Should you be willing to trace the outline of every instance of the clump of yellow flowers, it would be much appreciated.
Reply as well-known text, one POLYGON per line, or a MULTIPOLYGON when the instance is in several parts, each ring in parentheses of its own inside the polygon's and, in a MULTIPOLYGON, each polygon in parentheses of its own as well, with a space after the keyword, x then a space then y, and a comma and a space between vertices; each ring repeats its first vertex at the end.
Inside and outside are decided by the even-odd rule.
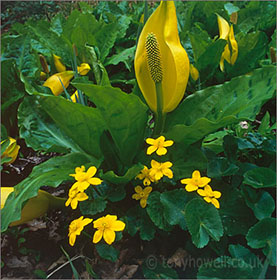
MULTIPOLYGON (((142 189, 142 186, 136 186, 135 191, 136 193, 132 195, 132 199, 140 200, 140 204, 142 208, 145 208, 147 204, 147 199, 152 190, 152 186, 151 188, 149 184, 158 182, 164 176, 165 176, 171 179, 173 178, 173 173, 171 169, 173 164, 169 161, 165 162, 159 162, 152 159, 151 162, 151 166, 150 170, 146 165, 136 177, 136 178, 143 180, 143 185, 148 187, 142 189)), ((165 140, 165 136, 161 136, 156 139, 150 138, 146 138, 146 143, 150 145, 147 150, 147 155, 152 155, 155 151, 158 156, 166 155, 167 151, 166 147, 172 146, 175 143, 171 140, 165 140)))
MULTIPOLYGON (((75 178, 76 182, 72 186, 69 191, 69 197, 65 204, 66 206, 70 205, 72 209, 76 209, 79 201, 83 201, 88 199, 88 195, 84 192, 90 185, 97 186, 103 182, 100 178, 94 177, 97 171, 97 167, 91 166, 85 173, 85 166, 75 167, 75 173, 69 175, 75 178)), ((98 230, 94 234, 93 243, 98 243, 103 237, 106 243, 110 245, 114 242, 115 238, 115 231, 122 231, 125 227, 125 223, 121 221, 117 220, 117 216, 113 215, 106 215, 105 217, 101 217, 93 222, 93 226, 98 230)), ((94 220, 90 218, 84 218, 82 215, 81 217, 72 221, 69 226, 69 243, 72 247, 75 243, 77 235, 80 235, 85 226, 91 223, 94 220)))
POLYGON ((196 170, 192 173, 192 178, 186 178, 181 180, 181 183, 186 185, 185 189, 189 192, 191 192, 197 190, 197 193, 201 196, 203 196, 205 201, 209 203, 211 203, 217 208, 221 207, 220 206, 219 202, 217 199, 221 197, 221 193, 218 191, 213 191, 210 185, 207 185, 210 183, 211 179, 207 177, 201 177, 200 171, 196 170))

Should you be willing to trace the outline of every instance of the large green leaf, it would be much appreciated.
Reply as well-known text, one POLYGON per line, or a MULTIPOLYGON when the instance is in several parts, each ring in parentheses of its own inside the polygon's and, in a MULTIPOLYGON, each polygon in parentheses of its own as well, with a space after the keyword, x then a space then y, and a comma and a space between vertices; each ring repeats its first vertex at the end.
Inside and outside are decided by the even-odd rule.
POLYGON ((223 256, 218 258, 211 262, 205 263, 201 265, 198 271, 197 278, 200 279, 252 279, 255 274, 255 269, 250 265, 246 263, 241 259, 231 258, 227 256, 223 256))
POLYGON ((89 84, 74 83, 75 86, 87 95, 92 102, 96 105, 106 123, 106 126, 110 132, 119 152, 119 157, 125 166, 129 166, 143 144, 144 133, 147 121, 147 107, 142 103, 138 97, 132 94, 127 94, 121 91, 120 89, 107 86, 100 86, 89 84))
POLYGON ((251 74, 237 77, 221 85, 213 86, 197 92, 189 96, 181 103, 177 109, 168 115, 166 125, 166 136, 178 142, 184 141, 188 145, 199 140, 208 134, 222 127, 240 120, 247 119, 253 120, 263 104, 272 97, 275 92, 276 86, 275 75, 276 69, 273 65, 255 70, 251 74))
POLYGON ((251 186, 255 188, 260 188, 275 187, 276 185, 276 174, 272 169, 263 167, 259 167, 252 170, 247 171, 244 175, 244 179, 243 183, 251 186))
POLYGON ((223 229, 221 220, 217 210, 214 206, 205 202, 204 200, 196 198, 187 203, 185 209, 185 220, 190 233, 191 234, 193 243, 199 248, 201 248, 207 245, 209 241, 209 237, 211 237, 218 242, 223 233, 223 229))
POLYGON ((49 186, 56 187, 60 185, 63 181, 68 181, 73 179, 68 175, 74 173, 75 167, 83 165, 90 164, 98 167, 100 163, 99 161, 88 156, 84 154, 78 153, 74 153, 67 155, 53 158, 37 166, 35 166, 31 174, 25 179, 14 187, 15 189, 13 193, 9 195, 4 207, 1 211, 1 230, 4 231, 8 228, 8 225, 12 222, 20 219, 21 215, 21 209, 24 202, 33 197, 36 196, 38 191, 41 186, 49 186))
POLYGON ((60 129, 64 133, 69 137, 85 152, 97 158, 101 158, 102 154, 99 145, 100 137, 106 127, 101 114, 98 109, 84 106, 80 104, 71 102, 65 99, 60 97, 52 96, 47 97, 43 96, 44 97, 38 97, 38 101, 41 105, 42 109, 45 110, 54 122, 60 129))
POLYGON ((25 139, 27 145, 31 147, 36 151, 53 152, 65 153, 70 152, 84 152, 73 140, 61 131, 61 130, 42 109, 35 96, 25 97, 19 108, 18 113, 18 124, 20 128, 20 137, 25 139))

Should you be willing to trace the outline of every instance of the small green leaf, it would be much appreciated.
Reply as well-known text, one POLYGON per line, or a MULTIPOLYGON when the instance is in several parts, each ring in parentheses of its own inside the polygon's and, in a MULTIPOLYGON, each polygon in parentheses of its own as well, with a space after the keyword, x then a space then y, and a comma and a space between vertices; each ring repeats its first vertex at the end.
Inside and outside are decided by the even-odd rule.
POLYGON ((105 210, 107 202, 104 198, 100 197, 96 197, 98 198, 86 200, 79 203, 82 214, 87 215, 94 215, 101 212, 105 210))
POLYGON ((185 218, 187 226, 192 237, 193 242, 199 249, 207 245, 209 241, 209 236, 213 238, 214 240, 218 241, 223 234, 223 229, 221 220, 217 210, 214 206, 205 202, 204 200, 196 198, 187 203, 185 209, 185 218))
POLYGON ((259 167, 248 171, 245 173, 244 174, 244 178, 243 183, 251 186, 255 188, 260 188, 275 187, 276 185, 276 173, 269 168, 261 167, 259 167))
POLYGON ((147 279, 179 279, 179 277, 176 271, 168 266, 167 264, 163 262, 162 264, 158 261, 157 257, 153 255, 149 255, 145 260, 142 267, 144 277, 147 279))
POLYGON ((110 245, 106 244, 96 244, 95 246, 97 251, 101 258, 114 262, 118 259, 119 251, 115 249, 115 248, 110 245))

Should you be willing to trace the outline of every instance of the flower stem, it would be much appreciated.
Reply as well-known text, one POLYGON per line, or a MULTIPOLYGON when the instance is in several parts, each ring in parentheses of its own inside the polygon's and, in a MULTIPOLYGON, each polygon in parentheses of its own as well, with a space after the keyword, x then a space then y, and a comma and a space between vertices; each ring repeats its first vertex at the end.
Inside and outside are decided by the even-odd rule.
POLYGON ((155 84, 156 89, 157 105, 157 111, 155 115, 155 119, 154 134, 156 135, 160 134, 163 130, 164 128, 165 118, 165 114, 163 114, 163 100, 162 87, 162 83, 160 82, 156 83, 155 84))

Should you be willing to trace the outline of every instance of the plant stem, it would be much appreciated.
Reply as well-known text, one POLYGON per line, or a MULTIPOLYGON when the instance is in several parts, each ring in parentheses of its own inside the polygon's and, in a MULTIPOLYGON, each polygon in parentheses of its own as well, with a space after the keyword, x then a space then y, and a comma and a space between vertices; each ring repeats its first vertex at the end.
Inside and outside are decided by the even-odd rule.
POLYGON ((154 134, 157 135, 161 133, 163 131, 164 127, 165 118, 165 114, 163 114, 163 99, 162 84, 160 81, 159 83, 155 83, 156 90, 157 106, 157 111, 155 115, 155 119, 154 134))

